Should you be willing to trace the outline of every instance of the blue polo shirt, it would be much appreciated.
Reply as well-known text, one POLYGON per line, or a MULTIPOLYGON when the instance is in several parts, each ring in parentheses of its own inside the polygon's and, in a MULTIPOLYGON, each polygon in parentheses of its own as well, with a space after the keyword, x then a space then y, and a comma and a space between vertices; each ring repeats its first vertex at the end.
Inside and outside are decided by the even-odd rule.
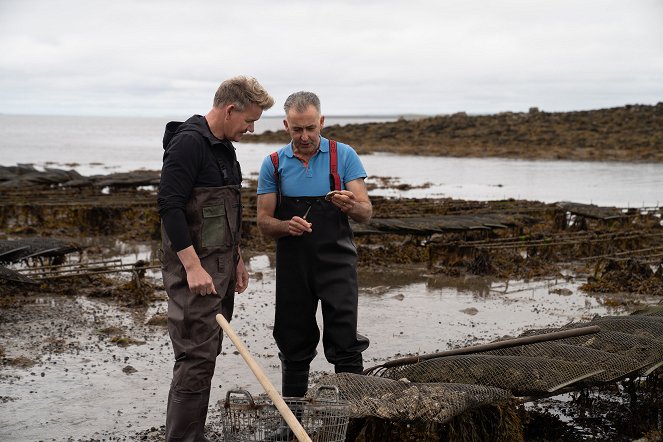
MULTIPOLYGON (((330 171, 329 140, 321 136, 320 148, 310 160, 307 166, 293 154, 292 143, 278 150, 280 182, 282 195, 290 197, 311 196, 321 196, 330 191, 330 182, 329 177, 330 171)), ((341 188, 345 190, 345 183, 361 178, 367 178, 365 170, 355 150, 349 145, 337 142, 338 172, 341 182, 341 188)), ((257 194, 277 193, 277 187, 274 177, 274 167, 269 155, 262 161, 258 182, 257 194)))

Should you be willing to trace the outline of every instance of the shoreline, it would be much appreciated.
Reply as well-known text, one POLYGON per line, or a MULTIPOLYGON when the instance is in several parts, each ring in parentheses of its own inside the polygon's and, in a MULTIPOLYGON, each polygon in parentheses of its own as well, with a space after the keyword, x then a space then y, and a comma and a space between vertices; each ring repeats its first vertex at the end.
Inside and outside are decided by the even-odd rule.
MULTIPOLYGON (((458 157, 492 157, 522 159, 636 162, 663 163, 663 101, 655 105, 626 105, 621 107, 584 111, 562 112, 545 112, 532 107, 527 113, 504 112, 490 115, 469 115, 462 111, 454 114, 412 119, 401 118, 396 121, 326 126, 322 132, 323 136, 341 141, 353 146, 359 154, 383 152, 412 155, 424 155, 458 157)), ((247 143, 289 143, 289 138, 285 130, 269 131, 259 134, 247 134, 241 141, 247 143)))

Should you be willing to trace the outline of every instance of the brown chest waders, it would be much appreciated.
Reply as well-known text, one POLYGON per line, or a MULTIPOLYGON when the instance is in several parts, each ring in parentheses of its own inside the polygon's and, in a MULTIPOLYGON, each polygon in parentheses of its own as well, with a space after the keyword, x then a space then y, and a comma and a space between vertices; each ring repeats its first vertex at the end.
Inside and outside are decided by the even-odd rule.
POLYGON ((193 246, 200 259, 202 266, 212 277, 217 294, 202 295, 190 293, 185 271, 162 225, 162 239, 163 243, 162 270, 164 286, 168 296, 168 329, 174 351, 175 361, 168 403, 166 437, 167 441, 201 441, 207 412, 211 382, 214 373, 216 357, 221 353, 222 333, 214 317, 220 312, 229 322, 233 314, 236 267, 239 259, 238 248, 241 231, 241 195, 239 186, 194 188, 185 211, 193 246))

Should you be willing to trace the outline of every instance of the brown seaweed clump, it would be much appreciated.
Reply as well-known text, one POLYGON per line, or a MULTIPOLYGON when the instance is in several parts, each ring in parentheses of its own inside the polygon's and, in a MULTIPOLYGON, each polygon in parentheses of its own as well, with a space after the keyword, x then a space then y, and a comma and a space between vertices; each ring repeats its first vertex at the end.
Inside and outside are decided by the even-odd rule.
POLYGON ((114 298, 127 306, 145 306, 149 304, 149 302, 155 299, 155 286, 146 280, 138 280, 135 278, 114 288, 112 292, 114 298))
POLYGON ((659 263, 655 271, 647 264, 634 259, 626 260, 609 260, 598 273, 598 276, 588 278, 588 282, 580 287, 584 292, 597 292, 606 293, 625 292, 658 296, 663 296, 663 261, 659 263))
POLYGON ((5 359, 3 363, 19 368, 30 368, 37 364, 37 361, 23 356, 19 356, 15 358, 5 359))
POLYGON ((167 314, 163 313, 158 313, 153 316, 147 321, 147 325, 152 326, 166 326, 167 324, 167 314))
POLYGON ((499 405, 495 404, 487 405, 474 409, 455 417, 450 421, 444 424, 427 421, 406 421, 402 422, 371 417, 351 420, 346 437, 346 441, 360 442, 379 441, 406 441, 429 442, 447 441, 460 442, 476 442, 489 440, 497 442, 516 442, 524 440, 523 431, 523 423, 516 402, 499 405))

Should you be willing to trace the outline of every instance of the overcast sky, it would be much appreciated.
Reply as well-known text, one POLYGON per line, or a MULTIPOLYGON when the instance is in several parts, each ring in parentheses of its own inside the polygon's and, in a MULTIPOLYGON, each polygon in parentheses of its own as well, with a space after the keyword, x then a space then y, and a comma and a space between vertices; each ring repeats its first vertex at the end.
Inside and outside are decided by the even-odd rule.
POLYGON ((239 74, 254 75, 276 99, 277 105, 264 115, 281 115, 283 102, 289 93, 303 89, 318 92, 326 115, 484 113, 527 110, 534 105, 545 111, 585 110, 629 104, 654 104, 663 100, 663 0, 457 0, 302 1, 282 0, 189 1, 153 0, 0 0, 0 114, 30 114, 183 116, 208 112, 214 92, 222 79, 239 74))

